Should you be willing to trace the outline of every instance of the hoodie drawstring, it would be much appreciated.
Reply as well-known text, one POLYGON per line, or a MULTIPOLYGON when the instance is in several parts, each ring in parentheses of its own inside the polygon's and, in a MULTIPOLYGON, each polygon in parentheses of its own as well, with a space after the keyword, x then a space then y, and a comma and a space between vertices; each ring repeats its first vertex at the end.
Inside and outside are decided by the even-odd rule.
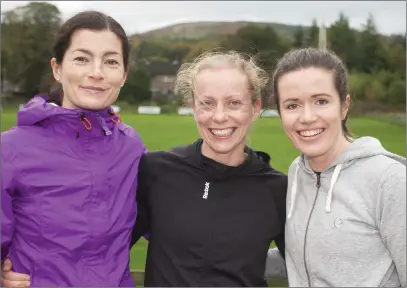
MULTIPOLYGON (((92 125, 90 121, 87 118, 85 113, 81 111, 80 115, 80 119, 82 123, 86 130, 90 131, 92 129, 92 125)), ((109 119, 116 124, 120 124, 122 121, 121 116, 113 111, 113 109, 109 109, 108 112, 109 114, 113 116, 113 117, 109 119)), ((106 133, 106 130, 107 128, 105 124, 104 119, 101 123, 106 135, 110 135, 112 133, 109 131, 111 133, 106 133)))
POLYGON ((122 121, 121 116, 119 114, 115 113, 113 109, 109 109, 109 111, 108 111, 110 115, 114 115, 113 116, 111 119, 111 121, 117 124, 120 124, 122 121))
MULTIPOLYGON (((343 165, 344 164, 340 164, 336 166, 331 179, 330 188, 328 192, 325 210, 326 210, 327 213, 331 212, 331 206, 333 190, 334 186, 339 178, 339 174, 343 165)), ((296 197, 297 195, 298 185, 298 181, 299 165, 297 165, 295 172, 291 190, 291 202, 289 212, 287 218, 287 219, 291 219, 294 211, 296 197)))
POLYGON ((333 174, 331 181, 330 190, 329 188, 326 204, 326 212, 331 212, 331 205, 333 190, 335 184, 338 178, 343 164, 340 164, 336 166, 334 171, 333 174))
POLYGON ((297 191, 297 180, 299 168, 299 165, 297 165, 294 176, 294 178, 291 191, 291 202, 289 212, 287 217, 289 220, 292 216, 295 203, 297 191))
POLYGON ((86 118, 86 114, 83 112, 81 112, 80 115, 80 119, 82 123, 86 130, 90 131, 92 129, 92 125, 90 121, 86 118))

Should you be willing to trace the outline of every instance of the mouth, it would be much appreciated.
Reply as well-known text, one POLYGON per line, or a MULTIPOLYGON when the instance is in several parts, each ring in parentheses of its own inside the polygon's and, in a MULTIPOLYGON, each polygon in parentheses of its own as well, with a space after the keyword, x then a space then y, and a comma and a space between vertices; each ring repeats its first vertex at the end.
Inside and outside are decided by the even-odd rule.
POLYGON ((237 128, 232 128, 218 129, 214 129, 210 128, 208 129, 212 134, 213 135, 218 138, 224 139, 229 137, 235 132, 237 128))
POLYGON ((102 87, 88 86, 81 86, 79 87, 83 89, 87 92, 91 94, 95 94, 103 92, 107 90, 108 89, 100 88, 102 87))
POLYGON ((309 139, 313 139, 317 137, 322 134, 325 130, 324 128, 319 128, 321 129, 305 130, 297 131, 297 134, 301 136, 302 138, 309 139))

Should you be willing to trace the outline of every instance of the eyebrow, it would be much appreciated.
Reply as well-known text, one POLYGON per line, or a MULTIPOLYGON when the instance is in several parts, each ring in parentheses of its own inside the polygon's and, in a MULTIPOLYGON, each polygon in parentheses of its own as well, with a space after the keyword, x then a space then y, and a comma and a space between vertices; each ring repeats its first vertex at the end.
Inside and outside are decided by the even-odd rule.
MULTIPOLYGON (((241 97, 245 95, 239 94, 231 94, 227 96, 226 97, 227 101, 228 100, 235 97, 241 97)), ((205 94, 203 95, 199 95, 203 98, 216 100, 213 96, 205 94)))
MULTIPOLYGON (((89 55, 92 56, 93 54, 92 52, 86 49, 80 48, 76 49, 72 52, 81 52, 89 55)), ((105 53, 104 51, 104 56, 115 55, 119 55, 119 53, 114 51, 106 51, 105 53)))
MULTIPOLYGON (((315 93, 317 94, 312 94, 311 97, 314 98, 322 96, 325 96, 332 97, 332 95, 325 93, 315 93)), ((283 103, 291 101, 296 102, 300 101, 299 100, 298 98, 291 98, 284 100, 283 103)))

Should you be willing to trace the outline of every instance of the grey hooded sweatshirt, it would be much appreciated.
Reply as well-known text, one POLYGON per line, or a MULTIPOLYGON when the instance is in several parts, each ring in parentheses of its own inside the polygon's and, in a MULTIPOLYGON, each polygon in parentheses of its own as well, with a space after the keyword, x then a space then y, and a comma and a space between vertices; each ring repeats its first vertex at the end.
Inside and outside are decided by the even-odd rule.
POLYGON ((285 233, 286 245, 286 270, 279 254, 273 248, 269 251, 265 273, 266 277, 279 276, 284 277, 286 272, 290 287, 306 287, 329 286, 338 287, 355 286, 372 287, 406 287, 406 159, 385 150, 377 139, 370 137, 363 137, 353 141, 337 160, 319 175, 310 168, 306 157, 300 156, 290 166, 288 175, 287 216, 285 233))

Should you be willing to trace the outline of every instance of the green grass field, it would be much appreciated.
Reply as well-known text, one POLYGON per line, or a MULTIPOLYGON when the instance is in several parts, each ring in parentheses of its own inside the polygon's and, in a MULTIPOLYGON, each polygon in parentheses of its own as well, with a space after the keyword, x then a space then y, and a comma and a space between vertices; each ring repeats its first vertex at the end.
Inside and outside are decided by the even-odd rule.
MULTIPOLYGON (((186 116, 164 115, 138 115, 129 113, 122 115, 123 120, 128 124, 134 127, 142 138, 149 150, 157 150, 168 149, 175 146, 193 142, 198 136, 195 124, 193 118, 186 116)), ((273 167, 286 173, 291 162, 298 154, 286 137, 281 127, 279 118, 261 118, 253 125, 248 144, 254 149, 265 151, 271 155, 273 167)), ((405 123, 394 124, 394 121, 389 121, 385 117, 371 118, 366 117, 362 118, 354 118, 349 121, 349 126, 356 137, 369 135, 378 138, 386 149, 404 156, 406 155, 406 130, 405 123)), ((143 238, 131 251, 131 268, 143 269, 146 255, 146 242, 143 238)), ((6 130, 15 124, 16 120, 16 115, 15 111, 7 111, 2 113, 1 118, 1 131, 6 130)))

